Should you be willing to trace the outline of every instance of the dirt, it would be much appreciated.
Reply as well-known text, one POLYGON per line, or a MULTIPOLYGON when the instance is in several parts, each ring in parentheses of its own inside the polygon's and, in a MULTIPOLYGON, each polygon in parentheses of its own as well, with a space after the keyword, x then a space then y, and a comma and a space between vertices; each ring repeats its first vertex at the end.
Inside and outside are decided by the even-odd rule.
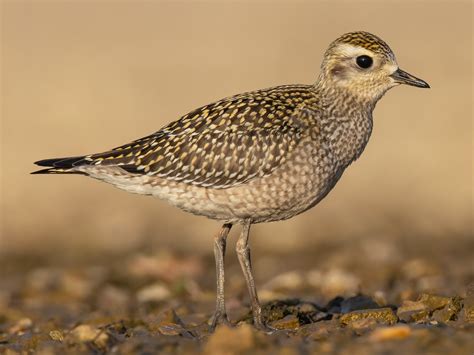
POLYGON ((270 334, 253 329, 245 286, 234 257, 230 255, 227 267, 226 299, 232 326, 220 326, 212 334, 207 323, 214 307, 214 270, 212 257, 168 252, 150 253, 135 251, 128 255, 108 256, 98 259, 83 257, 65 261, 55 250, 46 256, 20 255, 4 257, 2 263, 0 297, 0 352, 6 354, 29 353, 49 354, 80 353, 170 353, 189 354, 200 352, 207 354, 300 354, 323 353, 360 354, 414 354, 427 353, 472 354, 474 350, 474 271, 472 267, 471 238, 459 239, 457 244, 432 242, 430 253, 424 253, 423 243, 410 244, 382 242, 377 246, 337 244, 322 248, 318 259, 312 251, 298 255, 255 255, 255 266, 264 315, 268 325, 276 330, 270 334), (392 251, 384 254, 380 250, 392 251))

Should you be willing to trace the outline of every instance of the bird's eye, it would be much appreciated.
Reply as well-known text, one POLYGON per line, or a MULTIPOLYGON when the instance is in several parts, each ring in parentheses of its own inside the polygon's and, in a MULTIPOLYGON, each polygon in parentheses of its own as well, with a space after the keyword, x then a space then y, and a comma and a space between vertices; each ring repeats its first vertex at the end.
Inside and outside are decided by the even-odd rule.
POLYGON ((373 62, 373 59, 369 56, 365 55, 361 55, 356 58, 356 62, 358 66, 364 69, 366 69, 372 66, 373 62))

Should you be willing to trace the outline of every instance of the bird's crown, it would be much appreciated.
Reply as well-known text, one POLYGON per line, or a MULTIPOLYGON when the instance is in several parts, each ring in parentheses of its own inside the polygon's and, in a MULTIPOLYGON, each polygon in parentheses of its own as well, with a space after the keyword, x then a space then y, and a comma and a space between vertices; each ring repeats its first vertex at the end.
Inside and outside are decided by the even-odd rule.
POLYGON ((357 47, 361 47, 372 52, 380 54, 394 60, 394 55, 387 43, 380 38, 368 32, 362 31, 357 31, 355 32, 351 32, 344 34, 338 38, 332 43, 330 47, 334 47, 340 44, 348 44, 357 47))

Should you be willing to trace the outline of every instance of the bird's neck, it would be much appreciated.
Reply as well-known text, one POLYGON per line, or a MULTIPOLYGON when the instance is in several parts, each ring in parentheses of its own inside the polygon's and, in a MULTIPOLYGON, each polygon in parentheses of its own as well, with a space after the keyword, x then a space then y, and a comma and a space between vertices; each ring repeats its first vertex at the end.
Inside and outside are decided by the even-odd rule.
POLYGON ((318 92, 323 114, 321 118, 321 123, 327 145, 334 155, 340 165, 344 168, 358 158, 363 151, 370 137, 372 130, 372 112, 377 101, 368 100, 356 95, 353 95, 343 88, 335 87, 318 87, 316 84, 315 88, 318 92))

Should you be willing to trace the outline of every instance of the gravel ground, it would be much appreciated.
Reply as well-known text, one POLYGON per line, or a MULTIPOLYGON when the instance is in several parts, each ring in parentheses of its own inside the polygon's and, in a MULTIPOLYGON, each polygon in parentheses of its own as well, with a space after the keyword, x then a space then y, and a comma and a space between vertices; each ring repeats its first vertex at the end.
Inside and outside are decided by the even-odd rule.
POLYGON ((209 354, 300 354, 323 353, 360 354, 474 354, 474 294, 473 239, 469 237, 441 240, 369 241, 355 245, 341 242, 321 246, 316 250, 296 254, 268 255, 254 252, 256 276, 266 321, 277 330, 272 335, 256 331, 251 324, 245 285, 234 256, 228 258, 226 292, 227 304, 233 327, 221 326, 211 335, 206 322, 212 314, 214 303, 214 269, 212 256, 181 255, 165 251, 154 253, 134 252, 126 256, 78 257, 70 259, 52 251, 48 256, 26 255, 4 256, 0 273, 0 353, 11 354, 34 352, 39 354, 90 353, 169 353, 190 354, 198 352, 209 354))

